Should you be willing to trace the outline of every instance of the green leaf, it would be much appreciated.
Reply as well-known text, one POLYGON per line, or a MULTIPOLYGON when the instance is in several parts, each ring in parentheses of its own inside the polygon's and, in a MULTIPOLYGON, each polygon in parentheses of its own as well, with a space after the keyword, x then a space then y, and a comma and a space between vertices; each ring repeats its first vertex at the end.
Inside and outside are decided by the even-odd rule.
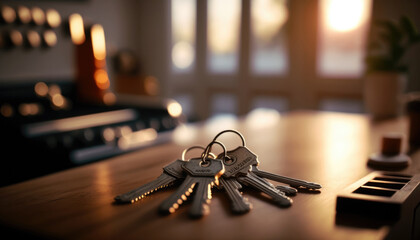
POLYGON ((383 36, 387 37, 384 39, 387 40, 389 42, 399 42, 402 38, 402 33, 398 26, 394 21, 388 20, 383 20, 381 21, 377 21, 376 24, 380 26, 383 30, 383 36))
POLYGON ((418 30, 412 21, 405 15, 400 18, 400 24, 401 28, 408 36, 410 42, 413 43, 414 43, 420 40, 420 35, 418 30))

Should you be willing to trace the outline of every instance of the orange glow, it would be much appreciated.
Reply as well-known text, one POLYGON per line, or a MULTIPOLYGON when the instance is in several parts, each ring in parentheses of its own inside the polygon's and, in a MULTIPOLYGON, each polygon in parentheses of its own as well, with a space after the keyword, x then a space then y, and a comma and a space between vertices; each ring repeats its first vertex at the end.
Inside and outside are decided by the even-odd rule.
POLYGON ((109 78, 107 72, 103 69, 97 69, 94 74, 95 84, 96 82, 97 87, 103 90, 108 89, 110 85, 109 78))
POLYGON ((52 84, 48 89, 48 93, 50 97, 53 97, 54 95, 61 94, 61 88, 57 85, 56 84, 52 84))
POLYGON ((61 108, 65 106, 65 101, 64 97, 60 94, 56 94, 52 97, 51 101, 52 100, 53 105, 59 108, 61 108))
POLYGON ((158 80, 154 77, 153 76, 149 76, 145 78, 144 83, 144 87, 147 94, 153 96, 157 95, 159 92, 159 84, 158 80))
POLYGON ((114 140, 115 138, 115 131, 111 128, 106 128, 102 133, 102 137, 103 137, 105 141, 109 142, 114 140))
POLYGON ((32 19, 35 24, 39 26, 43 25, 45 22, 45 15, 44 11, 40 8, 39 7, 35 7, 31 9, 32 15, 32 19))
POLYGON ((43 97, 47 96, 49 88, 48 87, 46 83, 42 82, 39 82, 35 84, 35 89, 34 87, 35 93, 39 96, 43 97))
POLYGON ((97 24, 96 24, 92 26, 91 31, 92 43, 93 51, 95 59, 100 60, 104 60, 106 56, 105 36, 103 27, 101 25, 97 24))
POLYGON ((16 19, 16 13, 14 9, 8 6, 2 6, 1 9, 1 14, 3 18, 3 20, 7 23, 13 23, 16 19))
POLYGON ((31 30, 30 30, 26 33, 27 37, 27 40, 30 46, 35 48, 40 46, 41 44, 41 38, 38 32, 31 30))
POLYGON ((61 17, 60 15, 56 10, 52 9, 48 9, 46 12, 46 20, 48 24, 51 28, 55 28, 58 27, 61 23, 61 17))
POLYGON ((7 104, 3 104, 0 108, 1 115, 5 117, 9 117, 13 116, 14 112, 13 107, 9 104, 5 103, 7 104))
POLYGON ((368 1, 362 0, 330 0, 325 3, 326 5, 326 20, 329 27, 334 30, 342 32, 353 30, 357 28, 361 25, 363 20, 366 16, 366 12, 368 1))
POLYGON ((115 94, 111 92, 108 92, 104 94, 103 98, 103 102, 107 105, 112 105, 116 102, 116 98, 115 94))
POLYGON ((19 6, 17 10, 17 13, 19 21, 23 24, 28 24, 31 20, 32 19, 31 12, 28 7, 23 6, 19 6))
POLYGON ((43 34, 44 41, 45 43, 48 47, 52 47, 56 45, 57 43, 57 36, 54 31, 50 30, 46 30, 43 34))
POLYGON ((11 30, 10 35, 11 42, 12 42, 14 46, 21 46, 23 43, 23 37, 21 33, 19 31, 15 30, 11 30))
POLYGON ((19 105, 19 111, 22 116, 36 115, 40 113, 41 109, 40 105, 36 103, 24 103, 19 105))
POLYGON ((69 18, 69 23, 70 33, 72 40, 74 44, 78 45, 82 44, 85 40, 85 36, 83 18, 78 14, 71 14, 69 18))

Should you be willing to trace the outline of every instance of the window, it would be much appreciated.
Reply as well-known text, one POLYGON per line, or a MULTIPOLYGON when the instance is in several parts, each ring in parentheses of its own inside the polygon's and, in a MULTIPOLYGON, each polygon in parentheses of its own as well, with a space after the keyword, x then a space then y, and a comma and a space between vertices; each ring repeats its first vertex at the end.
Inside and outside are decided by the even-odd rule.
POLYGON ((172 41, 172 50, 171 54, 172 60, 172 66, 174 71, 191 71, 194 64, 195 58, 195 47, 196 9, 196 4, 195 0, 172 0, 171 17, 172 41))
POLYGON ((275 75, 284 74, 288 68, 287 33, 288 12, 287 1, 283 0, 251 0, 251 57, 250 59, 252 72, 258 75, 275 75))
POLYGON ((238 70, 238 53, 241 12, 241 0, 208 0, 208 19, 207 23, 208 59, 208 68, 211 73, 232 73, 238 70))
POLYGON ((225 114, 244 115, 256 108, 274 109, 277 113, 295 109, 317 109, 350 112, 361 112, 361 74, 363 70, 363 61, 366 35, 369 22, 372 0, 330 0, 308 1, 268 0, 209 0, 205 1, 189 0, 172 0, 170 4, 172 38, 171 47, 172 66, 167 87, 169 96, 177 97, 188 115, 204 119, 221 113, 225 114))
POLYGON ((371 4, 371 0, 321 0, 319 3, 319 12, 318 53, 317 66, 319 74, 323 76, 360 76, 363 71, 363 61, 365 45, 365 41, 371 4))

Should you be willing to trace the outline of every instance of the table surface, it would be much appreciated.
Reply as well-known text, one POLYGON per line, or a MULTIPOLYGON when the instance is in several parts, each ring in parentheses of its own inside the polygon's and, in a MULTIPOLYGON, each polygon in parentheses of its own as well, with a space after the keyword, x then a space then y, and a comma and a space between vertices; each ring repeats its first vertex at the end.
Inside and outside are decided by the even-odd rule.
MULTIPOLYGON (((393 228, 387 225, 374 228, 355 227, 337 221, 335 208, 336 196, 341 190, 374 170, 366 165, 368 156, 379 149, 382 134, 390 132, 407 133, 408 121, 404 117, 375 123, 365 115, 304 111, 293 112, 280 115, 270 112, 259 111, 240 119, 230 117, 214 119, 204 123, 182 126, 175 130, 169 143, 151 147, 80 167, 56 173, 22 183, 0 188, 0 223, 4 226, 46 238, 81 239, 171 239, 217 239, 383 239, 393 228), (114 197, 152 180, 161 174, 163 166, 181 157, 182 150, 193 145, 207 145, 217 133, 226 129, 237 129, 244 135, 247 147, 257 154, 260 162, 260 169, 287 176, 320 183, 323 187, 319 193, 301 192, 292 197, 293 205, 288 208, 281 208, 273 204, 268 196, 246 188, 242 192, 254 206, 248 214, 238 215, 231 213, 229 200, 223 191, 214 189, 209 214, 201 219, 195 220, 188 217, 189 202, 184 203, 175 213, 165 216, 158 214, 158 205, 177 188, 162 189, 133 204, 119 205, 114 203, 114 197)), ((242 143, 235 134, 224 134, 220 139, 230 150, 242 143)), ((413 163, 401 172, 413 174, 420 172, 420 153, 412 153, 413 163)), ((197 157, 201 152, 191 151, 188 157, 197 157)), ((405 139, 402 149, 407 150, 407 143, 405 139)), ((213 150, 220 151, 215 145, 213 150)))

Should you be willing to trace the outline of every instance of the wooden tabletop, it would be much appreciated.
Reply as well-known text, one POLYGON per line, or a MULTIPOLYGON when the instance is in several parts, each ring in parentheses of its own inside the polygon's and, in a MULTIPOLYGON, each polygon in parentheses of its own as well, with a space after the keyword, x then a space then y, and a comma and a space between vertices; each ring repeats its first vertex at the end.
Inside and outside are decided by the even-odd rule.
MULTIPOLYGON (((337 221, 335 206, 337 192, 374 170, 367 166, 367 158, 371 153, 378 151, 382 134, 389 132, 407 133, 408 125, 405 117, 381 122, 374 122, 364 115, 303 111, 279 115, 271 112, 255 112, 244 119, 221 118, 200 124, 183 126, 173 132, 173 140, 168 143, 144 149, 102 161, 17 184, 0 188, 0 223, 4 226, 41 237, 57 239, 241 239, 384 239, 393 228, 387 225, 374 228, 357 227, 337 221), (254 206, 248 214, 232 215, 227 197, 223 191, 214 188, 209 214, 201 219, 195 220, 188 217, 189 202, 183 204, 175 213, 165 216, 158 214, 158 205, 173 192, 175 188, 161 190, 133 204, 119 205, 114 203, 114 197, 148 182, 162 173, 162 167, 174 160, 179 159, 184 148, 194 145, 207 145, 218 132, 231 128, 239 130, 245 136, 247 147, 259 156, 260 169, 287 176, 320 183, 323 187, 319 193, 301 192, 292 197, 293 205, 288 208, 281 208, 272 203, 268 196, 246 188, 242 192, 254 206)), ((225 134, 219 139, 231 150, 242 143, 235 134, 225 134)), ((420 153, 412 154, 413 164, 400 172, 420 173, 420 153)), ((200 152, 191 152, 188 157, 197 157, 200 152)), ((407 150, 406 138, 403 149, 407 150)), ((213 150, 220 151, 216 145, 213 150)))

